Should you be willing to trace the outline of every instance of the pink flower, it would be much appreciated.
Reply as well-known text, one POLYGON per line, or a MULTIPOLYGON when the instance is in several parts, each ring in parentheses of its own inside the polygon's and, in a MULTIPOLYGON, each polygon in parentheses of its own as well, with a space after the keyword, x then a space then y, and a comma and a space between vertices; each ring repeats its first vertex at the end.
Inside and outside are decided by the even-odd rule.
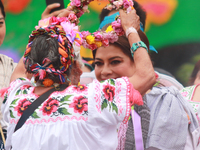
POLYGON ((77 18, 80 18, 84 13, 85 12, 81 10, 76 14, 77 18))
POLYGON ((113 43, 117 41, 118 39, 117 33, 116 35, 114 32, 106 32, 108 33, 104 32, 103 37, 103 39, 108 39, 110 43, 113 43))
POLYGON ((42 111, 44 116, 46 115, 50 116, 53 112, 56 112, 59 105, 59 102, 57 100, 50 98, 49 100, 45 101, 41 109, 39 110, 42 111))
POLYGON ((110 40, 106 39, 102 41, 102 44, 105 46, 109 46, 109 41, 110 40))
POLYGON ((112 102, 115 95, 115 87, 110 85, 111 84, 106 84, 108 85, 104 85, 103 89, 104 88, 103 90, 105 98, 109 101, 112 102))
POLYGON ((14 110, 17 111, 17 115, 20 116, 22 115, 25 110, 29 107, 30 104, 31 106, 31 102, 29 101, 25 98, 21 100, 20 100, 18 104, 15 108, 14 110))
POLYGON ((113 3, 116 7, 116 9, 119 9, 121 7, 121 3, 118 1, 114 1, 113 3))
POLYGON ((88 31, 84 31, 80 33, 82 34, 84 39, 89 35, 92 34, 88 31))
POLYGON ((92 50, 94 50, 98 48, 96 44, 90 44, 88 48, 92 50))
POLYGON ((82 96, 78 96, 80 97, 74 97, 73 101, 74 102, 69 105, 70 108, 74 108, 74 112, 77 113, 81 114, 83 111, 88 111, 88 99, 82 96))
POLYGON ((27 89, 31 86, 29 85, 25 85, 20 87, 21 90, 27 89))
POLYGON ((87 91, 88 87, 82 84, 78 86, 75 86, 74 89, 79 92, 87 91))
POLYGON ((69 13, 68 19, 71 21, 76 21, 77 19, 76 15, 71 13, 70 15, 69 13))
POLYGON ((188 94, 188 92, 186 91, 181 93, 183 97, 186 97, 188 94))
POLYGON ((95 37, 96 42, 97 41, 101 41, 103 37, 100 31, 95 32, 93 33, 95 37))
POLYGON ((72 0, 71 3, 71 5, 73 5, 77 7, 80 7, 81 5, 81 0, 72 0))
MULTIPOLYGON (((129 1, 127 0, 123 0, 123 5, 126 10, 130 5, 129 1)), ((131 1, 132 1, 133 0, 131 0, 131 1)))

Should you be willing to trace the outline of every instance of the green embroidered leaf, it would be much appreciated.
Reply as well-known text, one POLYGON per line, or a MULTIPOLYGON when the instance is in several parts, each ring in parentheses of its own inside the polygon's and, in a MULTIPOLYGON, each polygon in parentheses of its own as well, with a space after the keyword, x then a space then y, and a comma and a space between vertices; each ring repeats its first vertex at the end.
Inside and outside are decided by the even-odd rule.
POLYGON ((105 98, 103 102, 102 101, 101 110, 104 110, 102 109, 107 108, 108 104, 107 105, 107 100, 105 98))
POLYGON ((24 89, 23 94, 27 94, 27 91, 25 90, 24 89))
POLYGON ((118 110, 117 106, 113 103, 112 104, 112 110, 116 112, 118 115, 118 110))
POLYGON ((16 95, 20 95, 19 94, 21 90, 20 88, 16 93, 16 95))
POLYGON ((31 116, 34 118, 40 118, 35 111, 31 116))
POLYGON ((115 80, 114 79, 110 79, 110 84, 115 85, 115 80))
POLYGON ((68 95, 64 97, 60 100, 60 102, 69 101, 70 101, 69 98, 73 95, 68 95))
POLYGON ((11 104, 14 105, 16 104, 17 100, 19 100, 19 98, 18 98, 14 100, 13 100, 11 104))
POLYGON ((5 94, 3 102, 4 105, 7 100, 8 96, 8 95, 9 94, 5 94))
POLYGON ((25 81, 27 79, 22 78, 19 78, 20 80, 25 81))
POLYGON ((101 82, 100 80, 100 83, 104 83, 105 81, 106 80, 102 80, 101 82))
POLYGON ((63 115, 71 115, 66 108, 62 107, 58 109, 58 112, 63 115))
POLYGON ((12 111, 10 109, 10 116, 11 118, 15 118, 12 111))

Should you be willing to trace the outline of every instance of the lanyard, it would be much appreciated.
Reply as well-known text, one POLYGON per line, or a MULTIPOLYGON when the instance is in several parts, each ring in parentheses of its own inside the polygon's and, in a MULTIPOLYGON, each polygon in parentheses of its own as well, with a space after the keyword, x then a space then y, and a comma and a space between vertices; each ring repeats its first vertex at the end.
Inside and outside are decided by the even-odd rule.
POLYGON ((136 150, 144 150, 143 143, 142 131, 141 124, 141 119, 139 115, 134 111, 136 110, 131 110, 131 113, 133 125, 134 132, 135 142, 136 150))

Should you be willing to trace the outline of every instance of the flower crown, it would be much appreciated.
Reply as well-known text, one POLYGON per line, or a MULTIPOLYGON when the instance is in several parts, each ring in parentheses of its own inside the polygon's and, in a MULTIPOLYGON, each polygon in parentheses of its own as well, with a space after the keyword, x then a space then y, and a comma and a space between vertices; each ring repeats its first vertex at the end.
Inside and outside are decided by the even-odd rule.
MULTIPOLYGON (((113 43, 117 41, 119 36, 121 36, 125 34, 125 33, 121 25, 121 21, 119 16, 116 16, 115 21, 110 24, 105 31, 100 30, 93 33, 86 31, 81 32, 83 36, 83 44, 82 42, 83 47, 93 50, 97 49, 99 47, 103 46, 107 46, 110 44, 108 43, 113 43)), ((115 9, 117 10, 122 9, 127 10, 125 11, 130 12, 133 8, 134 10, 133 6, 134 4, 132 0, 108 0, 111 2, 104 8, 110 10, 115 9)))

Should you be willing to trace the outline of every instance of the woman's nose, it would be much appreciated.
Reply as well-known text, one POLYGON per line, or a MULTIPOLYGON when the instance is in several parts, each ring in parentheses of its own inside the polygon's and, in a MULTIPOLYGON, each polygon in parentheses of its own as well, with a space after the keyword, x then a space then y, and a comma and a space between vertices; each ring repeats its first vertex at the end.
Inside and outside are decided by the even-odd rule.
POLYGON ((103 66, 101 73, 101 75, 105 76, 105 77, 112 74, 112 72, 111 68, 107 65, 103 66))

